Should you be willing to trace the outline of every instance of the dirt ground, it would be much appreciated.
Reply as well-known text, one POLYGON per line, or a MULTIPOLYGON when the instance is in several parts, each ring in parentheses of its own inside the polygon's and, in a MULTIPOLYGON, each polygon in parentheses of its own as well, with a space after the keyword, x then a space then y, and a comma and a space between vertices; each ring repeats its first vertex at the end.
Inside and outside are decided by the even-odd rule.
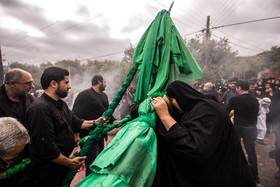
MULTIPOLYGON (((257 143, 256 144, 256 150, 258 162, 258 166, 260 182, 257 186, 258 187, 280 187, 280 179, 275 178, 275 174, 278 170, 275 160, 269 157, 269 152, 275 149, 275 145, 274 144, 275 138, 274 134, 269 135, 271 136, 265 137, 265 141, 268 145, 261 145, 257 143)), ((83 167, 81 170, 76 176, 73 180, 71 184, 71 187, 73 187, 81 181, 85 176, 85 170, 83 167)), ((244 153, 246 154, 245 150, 244 153)))
POLYGON ((278 170, 277 166, 276 165, 275 159, 270 158, 269 156, 269 152, 275 149, 275 137, 273 133, 270 136, 266 137, 265 138, 264 142, 268 144, 266 145, 261 145, 257 143, 256 144, 256 150, 258 162, 258 166, 260 182, 257 186, 260 187, 280 187, 280 179, 275 178, 275 174, 278 170))

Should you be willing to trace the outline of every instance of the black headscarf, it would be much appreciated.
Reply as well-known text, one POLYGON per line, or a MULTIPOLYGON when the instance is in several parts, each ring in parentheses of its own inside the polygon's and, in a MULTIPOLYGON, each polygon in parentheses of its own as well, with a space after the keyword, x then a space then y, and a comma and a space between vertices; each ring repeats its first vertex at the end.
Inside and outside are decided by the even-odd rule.
POLYGON ((209 97, 208 97, 194 89, 191 86, 184 82, 180 81, 173 81, 167 88, 167 94, 165 94, 171 98, 175 98, 180 107, 184 112, 189 109, 193 106, 199 102, 209 100, 209 97))

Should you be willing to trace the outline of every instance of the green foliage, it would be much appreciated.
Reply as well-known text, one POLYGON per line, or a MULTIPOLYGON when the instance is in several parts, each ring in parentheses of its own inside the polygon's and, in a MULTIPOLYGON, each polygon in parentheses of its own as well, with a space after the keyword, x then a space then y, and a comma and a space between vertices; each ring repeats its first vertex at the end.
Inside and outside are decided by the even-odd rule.
POLYGON ((226 79, 231 73, 229 67, 230 67, 235 63, 236 57, 236 52, 231 52, 231 49, 226 38, 221 39, 217 41, 218 40, 206 40, 200 39, 200 36, 196 36, 196 38, 193 38, 187 42, 187 45, 192 53, 194 57, 202 69, 204 73, 204 77, 201 79, 204 81, 213 81, 221 79, 226 79))
POLYGON ((34 87, 35 85, 35 90, 40 89, 41 89, 40 81, 40 77, 43 71, 43 69, 40 69, 38 66, 26 64, 21 64, 18 62, 13 62, 15 63, 11 63, 9 67, 9 68, 13 69, 11 68, 20 68, 28 72, 32 75, 34 82, 35 80, 34 87))
POLYGON ((241 76, 247 79, 249 79, 253 77, 257 77, 258 72, 280 72, 280 47, 276 46, 273 46, 270 51, 265 51, 261 53, 254 56, 244 57, 239 57, 237 58, 237 62, 233 68, 232 67, 233 71, 237 72, 239 76, 241 76))
POLYGON ((130 43, 130 47, 124 51, 124 55, 122 59, 123 62, 130 63, 132 60, 132 58, 134 54, 135 49, 130 43))
POLYGON ((236 76, 243 79, 247 79, 256 78, 259 72, 271 71, 274 72, 280 72, 280 47, 274 45, 269 51, 265 51, 261 53, 254 56, 242 57, 237 57, 237 52, 232 52, 231 48, 230 48, 228 39, 224 38, 219 40, 206 40, 201 38, 201 36, 197 35, 196 38, 193 38, 187 41, 187 45, 200 66, 204 72, 204 77, 200 80, 205 81, 213 81, 221 79, 227 79, 232 76, 236 76))

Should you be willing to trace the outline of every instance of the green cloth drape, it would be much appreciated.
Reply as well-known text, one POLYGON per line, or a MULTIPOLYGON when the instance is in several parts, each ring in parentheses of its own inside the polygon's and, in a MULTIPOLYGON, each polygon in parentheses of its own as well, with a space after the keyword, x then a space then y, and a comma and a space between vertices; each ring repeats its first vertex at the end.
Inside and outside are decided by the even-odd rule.
POLYGON ((125 186, 150 186, 153 182, 156 170, 157 145, 155 132, 152 130, 156 123, 156 115, 151 104, 151 99, 146 99, 139 107, 139 117, 132 121, 131 121, 124 125, 107 147, 101 152, 90 167, 93 172, 76 186, 78 187, 97 186, 111 187, 116 186, 120 187, 125 186))
POLYGON ((153 182, 156 171, 157 145, 156 135, 153 129, 156 123, 156 114, 151 104, 151 99, 146 97, 153 95, 157 92, 161 92, 165 91, 169 83, 177 80, 181 80, 186 82, 203 77, 203 73, 199 66, 193 57, 171 19, 169 11, 161 10, 142 37, 136 49, 132 60, 139 65, 138 69, 140 70, 138 77, 138 82, 134 101, 140 103, 139 110, 139 117, 132 121, 125 124, 106 148, 98 156, 90 167, 93 172, 76 186, 78 187, 97 186, 121 186, 151 186, 153 182))
POLYGON ((150 25, 140 40, 135 50, 133 61, 140 64, 139 68, 140 72, 138 76, 138 82, 134 101, 139 103, 154 93, 157 92, 165 91, 170 82, 177 80, 187 82, 192 80, 201 78, 203 75, 202 71, 189 50, 170 17, 170 12, 166 10, 163 10, 158 13, 154 21, 150 25))

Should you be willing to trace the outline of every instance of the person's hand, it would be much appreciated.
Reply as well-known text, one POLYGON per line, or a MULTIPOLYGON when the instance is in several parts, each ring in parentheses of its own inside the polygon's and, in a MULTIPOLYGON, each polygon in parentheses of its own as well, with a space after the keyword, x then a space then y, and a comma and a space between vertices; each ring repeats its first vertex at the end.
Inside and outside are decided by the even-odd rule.
POLYGON ((80 144, 80 133, 74 133, 74 140, 77 145, 77 148, 80 144))
POLYGON ((157 97, 152 99, 154 100, 151 103, 153 107, 154 107, 156 112, 159 117, 161 116, 168 115, 169 115, 168 108, 166 103, 162 97, 157 97))
POLYGON ((84 157, 76 157, 72 159, 70 159, 70 164, 69 162, 68 168, 69 168, 74 171, 77 172, 78 172, 80 168, 84 162, 84 161, 86 158, 86 156, 82 156, 84 157))
POLYGON ((81 147, 80 146, 76 146, 78 147, 75 147, 72 153, 73 155, 77 154, 81 151, 81 147))
POLYGON ((234 110, 231 110, 229 114, 230 117, 234 116, 234 110))
POLYGON ((6 179, 7 177, 5 170, 4 172, 1 172, 0 175, 0 181, 6 179))
MULTIPOLYGON (((94 123, 95 126, 99 125, 99 124, 101 120, 105 120, 107 119, 103 117, 99 117, 99 118, 95 120, 95 125, 94 123)), ((108 125, 109 120, 109 119, 103 123, 103 126, 106 127, 107 123, 108 125)))

